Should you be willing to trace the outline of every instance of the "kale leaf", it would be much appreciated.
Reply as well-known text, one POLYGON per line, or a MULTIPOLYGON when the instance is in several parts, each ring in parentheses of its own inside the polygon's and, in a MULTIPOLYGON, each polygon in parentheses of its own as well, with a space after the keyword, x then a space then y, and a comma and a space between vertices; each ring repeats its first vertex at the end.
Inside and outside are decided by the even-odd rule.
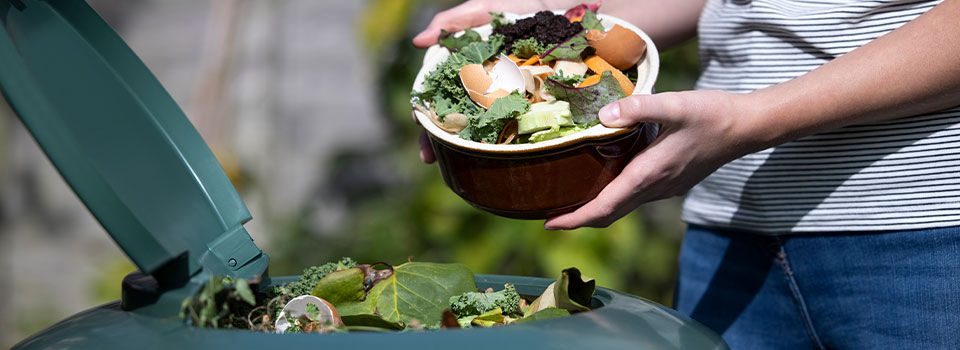
POLYGON ((481 114, 469 116, 468 125, 460 134, 461 138, 467 139, 480 142, 496 143, 497 139, 507 120, 515 118, 529 110, 530 104, 523 95, 514 92, 509 95, 499 98, 491 105, 489 109, 481 114))
POLYGON ((520 296, 513 285, 507 284, 503 290, 491 293, 469 292, 456 296, 450 298, 449 302, 451 311, 459 318, 469 316, 480 315, 486 312, 499 308, 501 309, 503 315, 519 315, 522 311, 520 308, 520 296))
POLYGON ((528 58, 545 52, 547 48, 542 44, 534 37, 529 38, 515 41, 513 44, 513 48, 512 52, 516 57, 521 58, 528 58))

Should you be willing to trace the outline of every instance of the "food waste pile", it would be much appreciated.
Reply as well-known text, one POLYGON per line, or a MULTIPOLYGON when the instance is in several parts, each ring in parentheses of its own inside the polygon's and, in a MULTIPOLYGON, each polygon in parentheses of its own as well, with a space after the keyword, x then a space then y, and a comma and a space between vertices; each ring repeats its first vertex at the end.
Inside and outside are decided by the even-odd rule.
POLYGON ((500 144, 535 143, 570 135, 598 124, 597 112, 603 106, 633 93, 637 79, 637 65, 646 54, 646 42, 636 33, 617 24, 606 30, 595 12, 596 6, 580 5, 560 15, 544 11, 511 23, 501 14, 493 13, 492 34, 485 39, 476 31, 468 29, 458 36, 442 31, 438 43, 451 54, 426 76, 422 85, 412 92, 413 107, 430 118, 440 129, 471 141, 500 144))
POLYGON ((583 277, 577 268, 563 270, 557 280, 532 300, 520 295, 514 286, 507 284, 500 289, 478 290, 473 272, 464 265, 421 262, 408 262, 395 266, 380 262, 372 264, 359 264, 349 257, 305 269, 296 281, 258 291, 257 280, 234 279, 221 276, 212 277, 197 294, 183 300, 180 316, 189 325, 207 328, 228 328, 280 333, 323 333, 357 331, 396 331, 499 326, 561 317, 590 309, 596 281, 583 277))

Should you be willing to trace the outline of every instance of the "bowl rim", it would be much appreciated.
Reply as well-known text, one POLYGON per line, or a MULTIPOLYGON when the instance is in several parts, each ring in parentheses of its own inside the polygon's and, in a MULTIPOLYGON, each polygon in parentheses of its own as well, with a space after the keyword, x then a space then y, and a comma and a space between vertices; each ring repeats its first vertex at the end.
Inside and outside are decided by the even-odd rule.
MULTIPOLYGON (((516 153, 537 152, 565 146, 588 140, 604 139, 629 132, 631 128, 609 128, 599 124, 582 131, 562 137, 537 143, 519 144, 489 144, 463 139, 458 135, 449 133, 441 129, 425 114, 412 107, 413 117, 429 134, 433 138, 450 145, 479 152, 500 153, 516 153)), ((616 24, 635 32, 645 41, 647 47, 643 60, 638 66, 638 70, 647 69, 642 84, 637 85, 632 95, 651 94, 659 72, 659 53, 652 39, 644 32, 632 24, 624 20, 608 14, 598 13, 598 18, 603 26, 608 30, 616 24)), ((450 51, 435 44, 428 48, 424 56, 423 63, 414 82, 413 91, 421 91, 426 75, 432 71, 450 55, 450 51)), ((486 38, 492 30, 490 23, 472 28, 486 38)), ((525 14, 504 13, 505 18, 515 20, 530 17, 535 13, 525 14)), ((563 14, 563 11, 552 11, 557 14, 563 14)), ((460 35, 464 31, 460 31, 454 35, 460 35)), ((411 104, 418 103, 412 99, 411 104)))

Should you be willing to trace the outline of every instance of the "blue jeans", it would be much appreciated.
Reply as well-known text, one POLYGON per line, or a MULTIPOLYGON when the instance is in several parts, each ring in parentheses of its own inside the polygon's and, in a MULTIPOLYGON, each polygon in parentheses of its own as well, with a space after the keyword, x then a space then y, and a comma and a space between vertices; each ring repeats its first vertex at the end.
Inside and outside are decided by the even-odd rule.
POLYGON ((770 236, 692 226, 687 231, 681 251, 676 303, 677 309, 718 332, 733 349, 960 349, 960 228, 952 228, 861 234, 833 234, 770 236))

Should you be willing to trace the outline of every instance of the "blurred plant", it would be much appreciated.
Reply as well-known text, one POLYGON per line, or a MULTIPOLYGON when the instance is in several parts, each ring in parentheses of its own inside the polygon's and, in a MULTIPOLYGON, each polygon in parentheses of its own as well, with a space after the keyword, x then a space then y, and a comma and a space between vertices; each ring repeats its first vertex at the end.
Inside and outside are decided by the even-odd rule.
MULTIPOLYGON (((353 164, 369 162, 370 158, 388 162, 394 171, 391 183, 372 187, 330 185, 351 210, 341 232, 317 232, 309 223, 310 208, 306 208, 303 215, 282 224, 278 231, 284 234, 271 249, 273 274, 298 274, 303 267, 349 255, 360 261, 382 261, 397 263, 407 260, 465 263, 473 272, 549 277, 559 270, 574 266, 597 280, 598 285, 628 292, 670 305, 676 276, 676 262, 681 234, 677 201, 649 204, 604 229, 585 229, 557 232, 543 230, 542 221, 526 221, 501 218, 472 207, 446 187, 435 167, 422 164, 417 160, 417 136, 421 130, 410 119, 409 93, 416 73, 422 62, 423 51, 412 47, 410 40, 434 13, 455 3, 450 1, 371 1, 359 22, 374 64, 378 69, 378 83, 381 108, 393 135, 382 154, 342 156, 333 172, 346 172, 353 164), (372 23, 384 23, 398 28, 393 33, 380 30, 372 23), (350 191, 342 188, 363 188, 350 191)), ((696 42, 691 41, 676 49, 662 53, 662 66, 657 86, 658 91, 690 89, 697 73, 696 42)))

